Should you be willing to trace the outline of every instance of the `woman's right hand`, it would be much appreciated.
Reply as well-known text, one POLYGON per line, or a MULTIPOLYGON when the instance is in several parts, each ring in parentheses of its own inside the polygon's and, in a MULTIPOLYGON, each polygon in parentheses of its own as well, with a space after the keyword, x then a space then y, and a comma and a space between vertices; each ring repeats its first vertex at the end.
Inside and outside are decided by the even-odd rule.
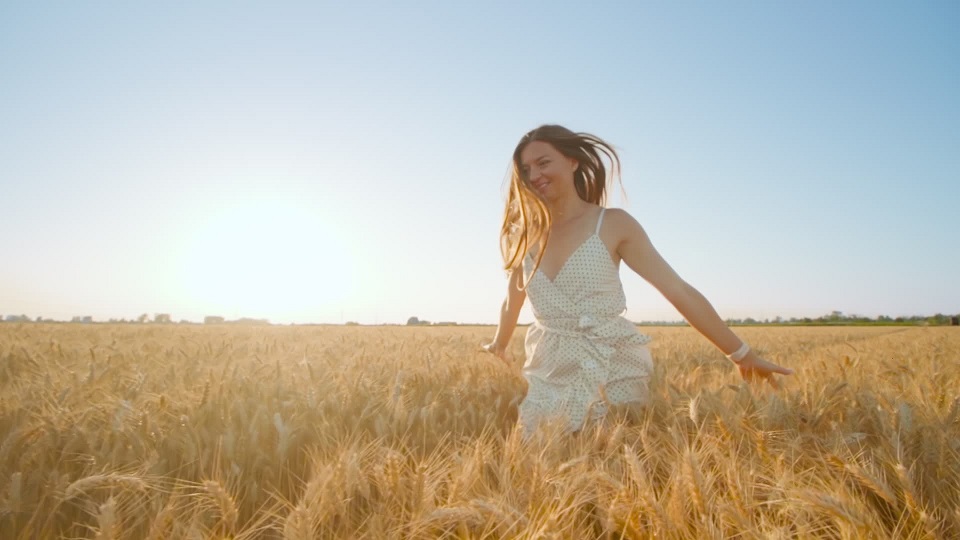
POLYGON ((513 359, 512 353, 504 347, 499 345, 495 342, 489 342, 491 343, 482 344, 481 347, 485 351, 495 355, 507 364, 510 365, 513 359))

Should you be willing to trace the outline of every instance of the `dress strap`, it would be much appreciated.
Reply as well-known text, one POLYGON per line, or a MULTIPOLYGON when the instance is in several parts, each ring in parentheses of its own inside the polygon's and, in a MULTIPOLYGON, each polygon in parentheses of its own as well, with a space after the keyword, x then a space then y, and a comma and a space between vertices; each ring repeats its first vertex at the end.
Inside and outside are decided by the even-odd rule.
POLYGON ((599 233, 603 219, 606 208, 602 208, 601 211, 596 227, 595 234, 599 234, 599 233))

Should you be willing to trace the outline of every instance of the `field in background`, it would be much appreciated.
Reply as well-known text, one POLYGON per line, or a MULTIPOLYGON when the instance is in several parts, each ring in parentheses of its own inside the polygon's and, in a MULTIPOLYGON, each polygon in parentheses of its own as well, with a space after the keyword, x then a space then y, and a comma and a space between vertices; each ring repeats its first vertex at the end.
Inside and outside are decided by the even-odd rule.
MULTIPOLYGON (((700 336, 688 328, 648 328, 656 367, 651 404, 637 416, 602 423, 576 435, 565 435, 551 425, 526 440, 512 425, 525 385, 518 372, 479 352, 478 344, 494 332, 491 327, 281 327, 0 324, 0 538, 408 538, 412 537, 503 538, 957 538, 960 528, 960 328, 739 328, 735 330, 769 358, 798 370, 780 393, 741 384, 732 366, 700 336)), ((515 355, 522 360, 522 330, 514 340, 515 355)))

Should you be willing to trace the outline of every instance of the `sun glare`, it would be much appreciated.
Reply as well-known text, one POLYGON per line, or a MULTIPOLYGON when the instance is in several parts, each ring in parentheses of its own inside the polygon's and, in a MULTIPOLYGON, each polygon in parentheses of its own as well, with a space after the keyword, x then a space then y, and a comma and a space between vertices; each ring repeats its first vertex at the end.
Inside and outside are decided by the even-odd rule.
POLYGON ((268 318, 273 322, 304 322, 321 318, 340 309, 352 290, 348 244, 341 231, 332 226, 317 212, 294 202, 253 201, 219 208, 199 224, 186 247, 182 271, 182 284, 192 307, 207 314, 234 317, 268 318))

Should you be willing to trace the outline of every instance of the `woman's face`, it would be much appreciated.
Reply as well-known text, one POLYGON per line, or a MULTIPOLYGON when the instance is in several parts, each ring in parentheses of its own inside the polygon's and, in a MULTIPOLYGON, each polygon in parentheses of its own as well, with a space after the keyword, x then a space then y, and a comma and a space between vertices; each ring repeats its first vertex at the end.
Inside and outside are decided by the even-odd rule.
POLYGON ((568 191, 575 190, 573 184, 574 173, 577 168, 577 161, 562 154, 551 144, 541 141, 532 141, 523 148, 520 154, 520 171, 523 179, 544 198, 553 199, 568 191))

